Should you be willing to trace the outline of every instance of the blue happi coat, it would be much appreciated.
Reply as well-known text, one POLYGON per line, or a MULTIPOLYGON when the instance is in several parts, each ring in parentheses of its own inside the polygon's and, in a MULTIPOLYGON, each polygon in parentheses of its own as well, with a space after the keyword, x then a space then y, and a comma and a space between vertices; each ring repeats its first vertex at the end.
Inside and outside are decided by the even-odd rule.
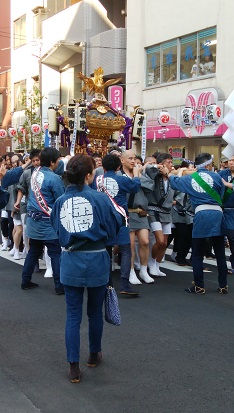
POLYGON ((19 179, 23 172, 23 168, 21 166, 12 169, 6 172, 1 181, 1 184, 2 188, 6 189, 7 187, 12 185, 18 183, 19 179))
MULTIPOLYGON (((223 202, 223 211, 225 219, 226 228, 229 229, 234 230, 234 192, 227 197, 226 201, 223 202)), ((218 172, 219 174, 225 181, 230 182, 232 181, 233 177, 229 168, 228 168, 224 170, 221 170, 218 172)), ((225 194, 224 197, 225 199, 225 194)))
MULTIPOLYGON (((81 191, 76 185, 69 185, 64 195, 57 199, 53 207, 51 214, 51 223, 59 239, 60 243, 65 249, 77 242, 101 242, 105 245, 109 237, 114 238, 123 224, 122 217, 114 208, 111 202, 106 194, 98 192, 85 185, 81 191)), ((95 287, 103 285, 107 283, 109 279, 110 267, 110 260, 109 255, 105 248, 99 248, 97 243, 97 251, 83 251, 79 250, 71 252, 63 250, 61 258, 61 270, 60 274, 61 282, 66 285, 81 287, 95 287)))
MULTIPOLYGON (((114 171, 106 171, 103 176, 103 184, 111 196, 117 204, 124 208, 128 216, 127 195, 129 193, 136 193, 140 190, 141 184, 140 178, 136 177, 131 179, 129 176, 116 174, 114 171)), ((129 244, 130 242, 129 227, 122 226, 116 238, 108 241, 108 245, 122 245, 129 244)), ((96 177, 93 183, 93 188, 97 189, 98 178, 96 177)))
MULTIPOLYGON (((65 188, 61 178, 53 172, 50 168, 46 167, 41 167, 38 174, 36 179, 38 184, 40 188, 40 191, 44 198, 49 208, 52 208, 56 199, 62 195, 65 191, 65 188)), ((36 239, 41 240, 49 240, 56 239, 57 236, 52 227, 49 219, 37 220, 33 220, 33 218, 29 216, 27 220, 26 234, 28 238, 36 239)), ((28 201, 27 206, 27 211, 43 212, 42 210, 32 189, 30 189, 28 201)))
MULTIPOLYGON (((219 211, 215 210, 203 210, 196 213, 193 222, 193 238, 204 238, 223 235, 224 231, 224 223, 222 210, 219 211)), ((198 206, 206 204, 207 205, 219 205, 217 201, 212 197, 193 179, 192 175, 190 175, 179 177, 173 175, 169 177, 171 186, 174 189, 189 194, 194 209, 198 206)), ((220 195, 222 199, 225 188, 221 178, 218 174, 207 170, 208 169, 202 168, 197 171, 202 178, 220 195)))

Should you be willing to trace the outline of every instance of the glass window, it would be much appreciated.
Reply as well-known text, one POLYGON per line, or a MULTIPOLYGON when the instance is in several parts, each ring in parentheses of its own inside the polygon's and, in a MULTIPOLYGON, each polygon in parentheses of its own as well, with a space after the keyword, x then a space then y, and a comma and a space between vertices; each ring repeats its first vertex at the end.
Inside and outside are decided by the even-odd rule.
POLYGON ((147 49, 147 78, 146 82, 147 86, 152 86, 160 83, 160 46, 159 46, 147 49))
POLYGON ((22 98, 23 98, 22 92, 25 90, 26 90, 26 80, 23 80, 14 84, 14 109, 17 111, 25 109, 25 107, 23 104, 22 98))
POLYGON ((26 44, 26 15, 22 16, 14 22, 14 37, 13 35, 14 41, 14 47, 16 48, 26 44))
POLYGON ((215 74, 216 70, 216 50, 217 42, 216 27, 208 29, 167 42, 147 48, 146 51, 146 87, 154 86, 160 84, 164 84, 170 82, 179 82, 191 79, 215 74))
POLYGON ((198 33, 199 47, 200 54, 199 75, 203 76, 206 75, 211 75, 215 73, 216 71, 216 51, 217 41, 216 32, 216 28, 211 28, 213 29, 206 30, 198 33))
POLYGON ((162 68, 162 83, 168 82, 172 82, 177 80, 177 40, 172 40, 174 41, 163 43, 162 46, 162 63, 163 61, 162 68))
POLYGON ((180 39, 180 80, 182 80, 198 76, 197 50, 197 34, 192 35, 184 37, 180 39))

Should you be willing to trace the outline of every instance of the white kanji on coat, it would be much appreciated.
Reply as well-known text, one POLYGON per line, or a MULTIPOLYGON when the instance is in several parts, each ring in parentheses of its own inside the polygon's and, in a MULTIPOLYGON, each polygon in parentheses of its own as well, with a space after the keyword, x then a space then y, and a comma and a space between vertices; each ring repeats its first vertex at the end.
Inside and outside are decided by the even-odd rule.
POLYGON ((60 220, 63 227, 65 228, 67 232, 72 233, 77 233, 85 231, 92 227, 93 223, 93 210, 92 206, 88 200, 82 197, 73 197, 66 200, 63 204, 60 211, 60 220))

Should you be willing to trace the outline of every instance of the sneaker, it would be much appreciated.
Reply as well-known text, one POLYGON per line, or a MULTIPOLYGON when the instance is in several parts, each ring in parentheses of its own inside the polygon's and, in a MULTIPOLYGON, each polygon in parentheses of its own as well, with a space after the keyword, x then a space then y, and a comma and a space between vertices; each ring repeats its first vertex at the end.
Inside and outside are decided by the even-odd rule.
POLYGON ((197 294, 201 294, 199 295, 205 294, 205 289, 194 285, 193 285, 189 288, 187 288, 183 291, 190 293, 197 294))
POLYGON ((15 248, 13 247, 9 252, 10 257, 11 256, 14 256, 15 252, 15 248))
POLYGON ((221 294, 228 294, 228 286, 224 286, 226 287, 220 287, 218 288, 218 292, 221 294))
POLYGON ((102 360, 102 353, 100 352, 96 353, 90 353, 87 363, 87 366, 90 367, 94 368, 95 367, 99 365, 102 360))
POLYGON ((22 291, 23 290, 27 290, 32 289, 40 286, 38 285, 40 284, 34 283, 30 281, 31 282, 24 283, 26 284, 21 284, 22 291))
POLYGON ((19 254, 19 250, 17 249, 15 249, 14 257, 13 255, 14 260, 19 260, 21 258, 19 254))
POLYGON ((26 259, 27 253, 26 247, 25 249, 24 247, 22 254, 21 255, 21 259, 26 259))
POLYGON ((146 268, 142 267, 141 268, 141 269, 139 273, 139 276, 141 279, 142 280, 146 283, 148 284, 149 283, 154 283, 154 279, 151 277, 150 276, 147 271, 147 266, 146 268))
POLYGON ((7 238, 3 238, 2 247, 1 246, 1 251, 7 251, 10 244, 11 243, 9 239, 7 238))
POLYGON ((70 363, 70 369, 68 375, 68 377, 71 383, 79 383, 81 379, 81 375, 82 375, 81 371, 79 367, 79 363, 77 362, 73 362, 75 363, 70 363))
POLYGON ((63 286, 55 288, 56 295, 61 295, 65 294, 64 287, 63 286))
POLYGON ((142 284, 141 282, 136 275, 135 270, 133 269, 131 269, 129 278, 129 282, 134 285, 138 285, 142 284))

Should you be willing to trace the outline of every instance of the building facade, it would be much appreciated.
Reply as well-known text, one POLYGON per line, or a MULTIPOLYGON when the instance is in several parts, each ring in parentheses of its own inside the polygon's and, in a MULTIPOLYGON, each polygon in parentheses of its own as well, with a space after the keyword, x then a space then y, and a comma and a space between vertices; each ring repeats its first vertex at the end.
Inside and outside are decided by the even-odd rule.
MULTIPOLYGON (((0 129, 3 129, 5 132, 11 125, 11 107, 10 103, 11 99, 11 80, 10 61, 11 45, 10 22, 10 2, 5 2, 1 6, 1 11, 0 34, 0 129)), ((3 139, 1 136, 5 136, 0 132, 0 155, 4 155, 6 152, 10 152, 11 146, 11 139, 8 137, 3 139)))
POLYGON ((12 124, 14 128, 18 128, 24 123, 25 113, 21 98, 23 89, 27 91, 27 104, 33 108, 32 102, 34 98, 32 91, 36 85, 41 93, 41 102, 38 111, 41 116, 42 127, 47 121, 48 108, 52 105, 63 105, 65 115, 69 103, 82 97, 81 91, 82 85, 76 73, 81 72, 88 76, 92 75, 96 67, 103 66, 105 79, 122 77, 125 83, 126 57, 126 39, 125 18, 121 10, 125 10, 125 0, 120 0, 117 7, 116 1, 80 0, 22 0, 11 0, 11 17, 12 47, 11 51, 12 71, 12 77, 11 81, 13 93, 12 100, 12 124), (109 15, 113 18, 114 23, 110 20, 109 15))
MULTIPOLYGON (((170 151, 179 162, 182 157, 193 159, 199 152, 209 152, 215 155, 215 163, 218 164, 221 152, 226 145, 222 137, 226 129, 222 121, 227 111, 224 104, 225 101, 234 88, 233 56, 230 51, 234 41, 234 34, 231 21, 234 11, 234 3, 223 0, 214 0, 211 5, 200 0, 196 2, 189 0, 184 5, 178 0, 169 0, 165 3, 153 0, 128 0, 127 9, 127 58, 126 81, 126 108, 130 113, 132 105, 139 105, 146 110, 147 118, 146 124, 147 154, 158 151, 170 151)), ((141 144, 137 143, 138 152, 141 144)))

